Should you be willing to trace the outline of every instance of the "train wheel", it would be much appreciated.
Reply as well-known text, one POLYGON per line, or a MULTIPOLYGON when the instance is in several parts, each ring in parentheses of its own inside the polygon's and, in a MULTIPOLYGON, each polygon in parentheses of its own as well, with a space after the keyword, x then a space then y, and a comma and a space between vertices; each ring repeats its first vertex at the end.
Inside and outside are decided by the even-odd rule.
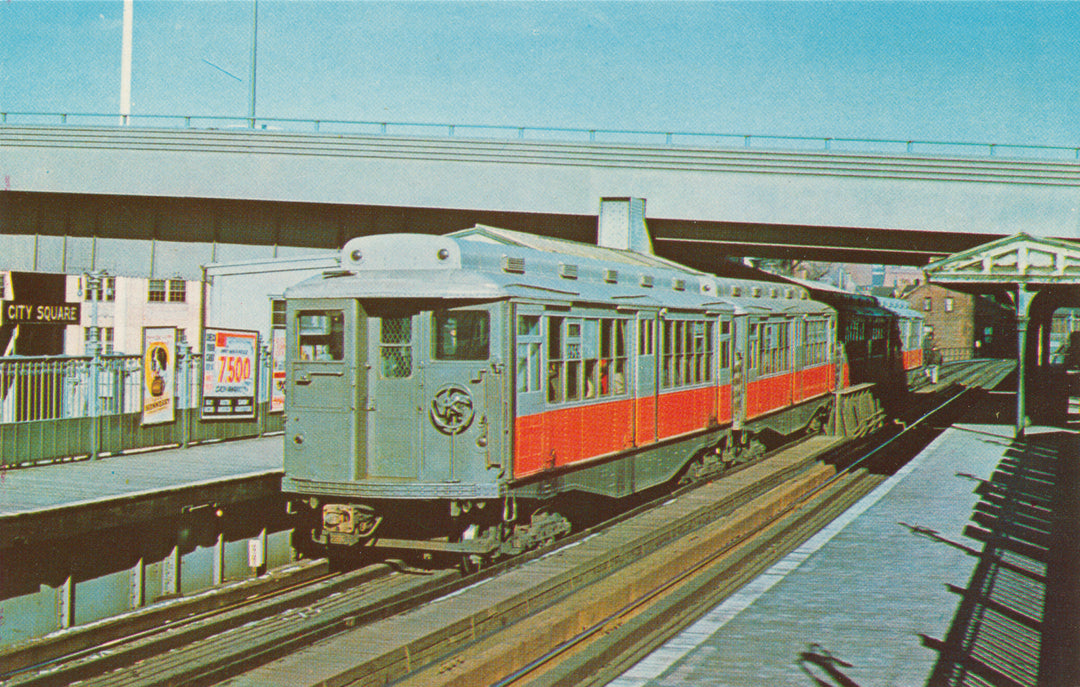
POLYGON ((687 465, 678 481, 678 486, 685 486, 696 482, 700 480, 705 472, 705 467, 703 458, 699 456, 695 458, 687 465))

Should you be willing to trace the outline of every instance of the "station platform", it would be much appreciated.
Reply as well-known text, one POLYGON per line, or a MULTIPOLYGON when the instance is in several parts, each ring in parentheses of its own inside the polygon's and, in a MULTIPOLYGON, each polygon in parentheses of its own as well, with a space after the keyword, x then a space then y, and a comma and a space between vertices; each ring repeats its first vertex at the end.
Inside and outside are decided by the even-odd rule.
POLYGON ((0 547, 11 543, 12 537, 34 541, 52 528, 69 536, 83 529, 101 529, 110 524, 120 524, 125 518, 154 515, 147 510, 171 511, 243 495, 245 501, 258 496, 255 492, 277 493, 282 473, 283 437, 277 436, 202 444, 189 447, 120 455, 97 460, 84 460, 0 471, 0 547))
POLYGON ((608 684, 618 687, 694 685, 803 685, 861 687, 932 685, 1080 685, 1080 451, 1080 436, 1075 427, 1030 427, 1023 441, 1013 440, 1013 425, 1000 424, 1016 394, 996 393, 929 444, 916 458, 821 532, 735 595, 608 684))

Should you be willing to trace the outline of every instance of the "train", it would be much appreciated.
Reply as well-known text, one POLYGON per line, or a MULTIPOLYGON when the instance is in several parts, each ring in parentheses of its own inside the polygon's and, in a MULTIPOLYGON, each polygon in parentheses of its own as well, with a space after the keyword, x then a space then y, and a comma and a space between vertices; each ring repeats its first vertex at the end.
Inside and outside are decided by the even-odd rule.
POLYGON ((852 436, 870 433, 885 421, 890 396, 905 389, 904 373, 917 365, 922 317, 904 306, 767 276, 752 279, 700 272, 650 253, 600 246, 479 225, 447 235, 389 234, 353 238, 342 248, 339 265, 287 289, 286 416, 283 489, 303 540, 332 557, 368 553, 455 557, 476 564, 523 551, 564 535, 574 527, 572 512, 591 500, 620 500, 651 490, 718 474, 799 436, 824 432, 852 436))

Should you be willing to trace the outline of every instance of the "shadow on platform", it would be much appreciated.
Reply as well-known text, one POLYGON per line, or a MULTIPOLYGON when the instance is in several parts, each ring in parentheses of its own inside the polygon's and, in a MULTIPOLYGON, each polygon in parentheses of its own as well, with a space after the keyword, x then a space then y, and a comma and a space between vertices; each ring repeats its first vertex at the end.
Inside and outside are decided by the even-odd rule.
MULTIPOLYGON (((1080 685, 1080 469, 1080 435, 1066 430, 1047 429, 1029 434, 1025 441, 1015 441, 987 433, 987 441, 1009 446, 990 480, 981 480, 976 492, 981 496, 964 535, 980 544, 973 547, 949 541, 979 558, 967 588, 949 587, 962 599, 945 639, 921 635, 923 643, 940 654, 927 684, 933 687, 975 684, 1002 687, 1049 687, 1080 685)), ((1002 410, 989 403, 981 411, 993 416, 1002 410)), ((957 478, 978 479, 971 475, 957 474, 957 478)))

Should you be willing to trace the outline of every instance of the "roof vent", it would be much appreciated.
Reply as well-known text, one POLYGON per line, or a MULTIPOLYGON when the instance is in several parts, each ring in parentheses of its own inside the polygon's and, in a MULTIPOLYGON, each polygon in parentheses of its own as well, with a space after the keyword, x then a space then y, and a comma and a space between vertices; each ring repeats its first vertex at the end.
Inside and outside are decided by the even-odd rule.
POLYGON ((742 288, 739 286, 731 286, 731 297, 742 297, 742 288))
POLYGON ((618 283, 618 271, 614 269, 606 269, 604 272, 604 281, 608 283, 618 283))
POLYGON ((786 299, 790 299, 794 298, 795 293, 794 289, 786 289, 785 294, 786 299))
POLYGON ((502 268, 504 272, 522 274, 525 272, 525 259, 522 257, 503 256, 502 261, 502 268))
POLYGON ((773 287, 772 289, 771 287, 769 294, 770 298, 777 298, 778 296, 779 291, 777 288, 773 287))
POLYGON ((639 282, 641 287, 649 288, 653 287, 653 277, 650 275, 641 275, 640 282, 639 282))
POLYGON ((576 264, 566 263, 560 263, 559 269, 559 273, 562 278, 571 279, 578 279, 578 267, 576 264))
POLYGON ((685 280, 675 278, 672 282, 672 286, 673 290, 680 291, 685 291, 686 285, 685 280))
POLYGON ((751 288, 751 296, 755 298, 757 298, 761 297, 761 293, 762 291, 760 287, 756 286, 751 288))

